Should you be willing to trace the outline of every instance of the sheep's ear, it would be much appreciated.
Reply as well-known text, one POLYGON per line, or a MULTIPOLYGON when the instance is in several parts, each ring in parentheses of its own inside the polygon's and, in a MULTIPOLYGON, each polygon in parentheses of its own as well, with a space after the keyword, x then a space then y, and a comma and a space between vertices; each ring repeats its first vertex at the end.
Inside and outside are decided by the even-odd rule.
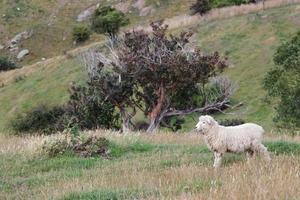
POLYGON ((213 125, 214 123, 214 119, 210 116, 208 116, 208 124, 213 125))

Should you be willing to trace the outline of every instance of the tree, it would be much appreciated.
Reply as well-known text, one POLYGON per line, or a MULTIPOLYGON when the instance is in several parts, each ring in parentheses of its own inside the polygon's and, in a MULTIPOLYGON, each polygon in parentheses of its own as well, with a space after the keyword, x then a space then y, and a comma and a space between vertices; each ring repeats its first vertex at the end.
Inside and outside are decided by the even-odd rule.
POLYGON ((162 22, 150 23, 153 29, 152 33, 147 33, 143 31, 137 31, 127 32, 123 37, 118 40, 117 46, 110 46, 110 55, 106 56, 97 51, 94 55, 85 57, 84 62, 89 70, 90 77, 94 80, 99 89, 108 100, 118 107, 122 115, 123 127, 128 127, 130 120, 139 108, 149 120, 149 125, 146 132, 154 132, 162 124, 168 125, 170 118, 181 116, 195 112, 206 112, 218 110, 228 107, 229 98, 233 91, 232 84, 224 79, 223 81, 215 81, 218 86, 216 90, 220 95, 216 98, 217 93, 209 92, 209 89, 216 88, 214 84, 208 84, 210 79, 221 73, 227 66, 225 62, 216 51, 214 54, 205 55, 199 48, 188 48, 189 38, 193 35, 189 32, 182 32, 179 37, 171 36, 167 36, 167 26, 162 24, 162 22))
POLYGON ((121 26, 125 26, 129 23, 129 19, 127 18, 126 18, 125 14, 120 11, 119 11, 114 8, 107 6, 108 7, 104 7, 96 9, 92 17, 91 24, 91 28, 97 33, 104 34, 108 34, 110 38, 114 38, 118 32, 121 26))
POLYGON ((291 40, 282 44, 277 50, 274 56, 274 62, 276 66, 268 72, 264 79, 264 86, 270 96, 279 100, 279 102, 276 108, 277 114, 274 119, 278 126, 284 128, 291 128, 300 129, 300 32, 298 32, 291 40))
POLYGON ((190 9, 192 10, 192 14, 195 14, 200 13, 198 14, 203 15, 205 14, 212 9, 212 4, 210 0, 197 0, 191 7, 190 9))

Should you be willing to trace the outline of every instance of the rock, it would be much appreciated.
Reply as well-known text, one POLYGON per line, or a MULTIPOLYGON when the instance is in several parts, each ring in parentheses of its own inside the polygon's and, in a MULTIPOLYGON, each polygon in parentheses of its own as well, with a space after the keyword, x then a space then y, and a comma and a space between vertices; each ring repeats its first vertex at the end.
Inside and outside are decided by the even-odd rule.
POLYGON ((2 46, 0 43, 0 50, 1 50, 5 48, 3 44, 2 46))
POLYGON ((18 60, 22 60, 25 56, 29 54, 29 50, 28 49, 24 49, 22 50, 18 53, 17 58, 18 60))
POLYGON ((98 4, 93 6, 92 6, 87 9, 83 11, 77 16, 77 20, 75 21, 79 22, 82 22, 88 20, 92 15, 97 8, 98 4))
POLYGON ((148 7, 143 8, 140 12, 139 16, 147 16, 155 11, 153 7, 152 6, 148 6, 148 7))
POLYGON ((44 61, 47 59, 43 57, 41 60, 44 61))
POLYGON ((33 31, 31 30, 29 31, 25 31, 18 34, 8 42, 7 47, 9 49, 15 49, 17 47, 18 43, 31 37, 33 33, 33 31))

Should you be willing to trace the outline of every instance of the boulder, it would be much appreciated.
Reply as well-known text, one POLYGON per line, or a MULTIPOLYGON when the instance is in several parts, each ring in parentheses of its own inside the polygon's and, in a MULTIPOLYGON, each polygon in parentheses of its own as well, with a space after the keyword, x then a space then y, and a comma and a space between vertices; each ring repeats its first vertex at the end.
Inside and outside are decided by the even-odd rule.
POLYGON ((24 49, 22 50, 18 53, 17 58, 18 60, 22 60, 25 56, 29 54, 29 50, 28 49, 24 49))

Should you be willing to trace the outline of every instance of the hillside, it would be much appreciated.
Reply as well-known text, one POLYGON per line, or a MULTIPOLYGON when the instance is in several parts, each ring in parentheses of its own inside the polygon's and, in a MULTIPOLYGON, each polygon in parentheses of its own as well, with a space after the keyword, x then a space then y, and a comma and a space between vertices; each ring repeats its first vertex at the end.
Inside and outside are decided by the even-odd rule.
MULTIPOLYGON (((190 5, 193 0, 187 0, 178 7, 179 0, 172 1, 160 0, 153 1, 151 0, 141 0, 137 1, 131 0, 122 1, 118 0, 90 0, 86 1, 74 0, 53 0, 49 1, 29 0, 20 1, 18 0, 5 0, 0 2, 0 45, 6 46, 7 43, 18 34, 24 31, 32 31, 32 36, 25 40, 20 41, 18 45, 19 48, 15 54, 22 49, 27 48, 31 53, 22 61, 21 65, 33 63, 39 61, 43 58, 50 58, 54 56, 60 55, 67 51, 76 47, 73 43, 72 38, 72 30, 75 25, 80 23, 85 24, 89 23, 88 18, 84 18, 85 20, 78 22, 79 16, 86 11, 92 10, 97 6, 112 5, 125 12, 131 20, 131 26, 135 26, 148 21, 170 17, 182 13, 187 13, 190 5)), ((103 39, 102 35, 93 34, 90 40, 85 43, 84 45, 103 39)), ((0 54, 8 54, 9 52, 0 48, 0 54)))
MULTIPOLYGON (((285 39, 297 31, 300 23, 300 6, 296 5, 292 5, 240 16, 224 19, 201 22, 188 27, 195 31, 194 42, 198 43, 205 51, 212 51, 216 50, 220 51, 223 55, 228 56, 231 67, 225 72, 231 79, 237 82, 239 88, 236 93, 233 100, 235 103, 244 102, 244 106, 235 110, 228 110, 229 113, 233 113, 236 115, 220 115, 219 118, 228 117, 240 117, 248 121, 259 122, 269 130, 273 127, 272 120, 273 111, 271 103, 265 99, 265 93, 261 86, 261 82, 262 78, 268 69, 273 65, 272 60, 272 56, 276 47, 280 41, 285 39)), ((0 89, 0 113, 6 113, 0 116, 0 131, 7 132, 7 124, 10 118, 17 112, 22 112, 40 104, 45 104, 56 105, 64 103, 68 98, 67 91, 71 81, 84 83, 86 75, 75 56, 77 51, 75 50, 58 57, 17 70, 0 74, 0 80, 4 80, 0 89)), ((161 16, 167 17, 172 14, 187 11, 188 7, 184 6, 175 12, 172 4, 161 16)), ((193 125, 194 121, 190 118, 185 125, 184 129, 190 129, 193 125)), ((131 20, 137 19, 137 15, 132 13, 131 20)), ((56 42, 65 47, 69 46, 62 43, 56 42)), ((143 18, 138 22, 143 24, 143 18)), ((179 28, 172 31, 179 32, 179 28)), ((38 41, 32 41, 34 45, 38 41)), ((154 15, 153 18, 157 17, 159 15, 154 15)), ((164 10, 164 5, 160 9, 164 10)), ((60 46, 55 48, 62 49, 60 46)), ((157 12, 163 12, 158 9, 157 12)), ((69 13, 65 11, 63 13, 69 13)))

